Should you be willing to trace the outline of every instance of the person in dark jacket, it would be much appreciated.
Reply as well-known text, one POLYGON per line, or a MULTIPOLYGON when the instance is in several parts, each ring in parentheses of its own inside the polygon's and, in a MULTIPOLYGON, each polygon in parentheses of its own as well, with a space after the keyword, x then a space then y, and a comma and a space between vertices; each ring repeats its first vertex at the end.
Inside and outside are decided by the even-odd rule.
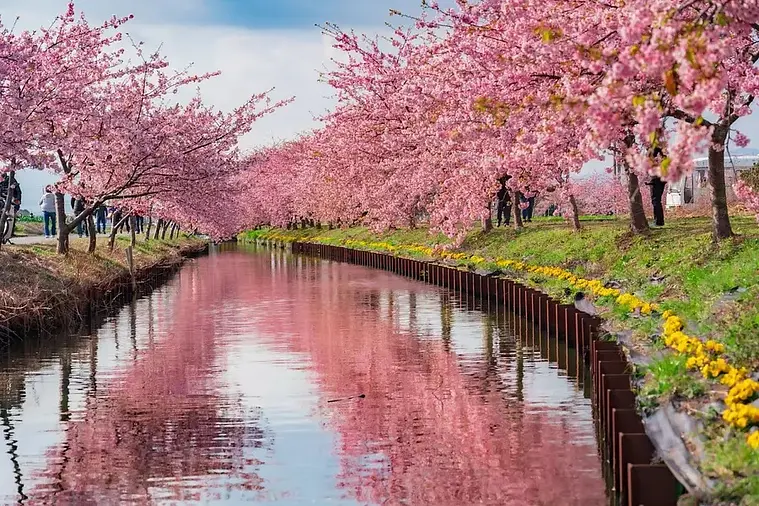
MULTIPOLYGON (((11 209, 13 214, 16 215, 20 209, 22 194, 21 187, 18 181, 14 180, 13 188, 10 188, 12 192, 11 197, 11 209)), ((10 177, 4 172, 0 177, 0 209, 2 209, 5 205, 10 185, 10 177)), ((15 218, 5 223, 12 223, 14 230, 16 225, 15 218)), ((6 230, 0 230, 0 235, 1 237, 6 230)), ((13 231, 11 231, 11 238, 13 235, 13 231)))
POLYGON ((662 201, 666 184, 662 179, 657 176, 653 176, 650 181, 645 184, 651 186, 651 198, 654 216, 654 222, 656 226, 660 227, 664 226, 664 211, 662 201))
POLYGON ((535 200, 535 196, 527 197, 522 196, 520 200, 524 203, 528 203, 526 208, 522 209, 522 219, 526 222, 531 222, 532 220, 534 208, 535 200))
MULTIPOLYGON (((10 182, 9 176, 4 172, 0 177, 0 206, 4 206, 8 193, 10 182)), ((17 212, 19 211, 22 197, 22 191, 18 180, 14 180, 13 193, 11 199, 12 208, 17 212)))
MULTIPOLYGON (((651 187, 651 198, 653 209, 655 225, 659 227, 664 226, 664 211, 662 201, 666 184, 667 183, 657 176, 653 176, 646 184, 651 187)), ((662 150, 658 147, 653 150, 653 158, 659 163, 664 155, 662 150)))
POLYGON ((115 228, 117 233, 121 233, 125 228, 126 232, 130 232, 129 220, 124 220, 122 224, 119 227, 118 225, 122 220, 124 216, 122 210, 118 208, 114 208, 112 215, 112 232, 115 228))
POLYGON ((95 212, 96 216, 96 232, 99 234, 106 234, 107 216, 107 207, 104 205, 100 205, 95 212))
MULTIPOLYGON (((79 198, 71 197, 71 205, 73 212, 74 218, 78 217, 85 209, 85 203, 83 199, 79 198)), ((84 219, 77 224, 76 230, 79 237, 88 236, 88 228, 86 224, 84 219)))
POLYGON ((506 226, 510 225, 512 206, 511 196, 505 185, 508 175, 500 180, 501 186, 497 194, 497 226, 500 228, 503 216, 506 226))

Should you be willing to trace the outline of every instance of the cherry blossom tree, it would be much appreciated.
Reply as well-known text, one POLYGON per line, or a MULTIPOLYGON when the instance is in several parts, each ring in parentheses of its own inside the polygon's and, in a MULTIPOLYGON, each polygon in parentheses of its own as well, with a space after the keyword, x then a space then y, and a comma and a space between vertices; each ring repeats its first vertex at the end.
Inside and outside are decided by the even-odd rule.
MULTIPOLYGON (((0 126, 0 163, 4 165, 0 170, 10 172, 10 178, 20 168, 28 167, 57 170, 53 153, 50 148, 56 135, 56 125, 71 124, 81 113, 81 109, 86 106, 87 88, 107 76, 118 62, 121 52, 113 47, 121 38, 118 28, 129 18, 113 18, 98 26, 90 26, 83 16, 76 16, 73 3, 69 3, 66 12, 56 18, 51 25, 38 30, 15 33, 10 29, 0 26, 0 126)), ((0 215, 0 230, 5 223, 5 208, 0 215)))

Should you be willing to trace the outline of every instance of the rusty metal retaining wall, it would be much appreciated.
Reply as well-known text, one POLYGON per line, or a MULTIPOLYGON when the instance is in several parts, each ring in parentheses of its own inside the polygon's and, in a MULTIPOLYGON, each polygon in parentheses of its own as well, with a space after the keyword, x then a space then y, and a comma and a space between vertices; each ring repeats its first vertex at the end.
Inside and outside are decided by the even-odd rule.
POLYGON ((605 462, 606 478, 621 506, 675 506, 681 487, 665 465, 653 464, 655 449, 644 431, 642 420, 635 409, 635 396, 631 389, 630 366, 618 343, 598 340, 600 320, 577 310, 572 306, 559 303, 543 293, 508 279, 476 273, 445 265, 336 246, 293 242, 292 252, 385 270, 420 281, 426 282, 496 303, 548 330, 576 350, 577 361, 583 360, 590 363, 592 383, 591 395, 598 426, 601 455, 605 462))

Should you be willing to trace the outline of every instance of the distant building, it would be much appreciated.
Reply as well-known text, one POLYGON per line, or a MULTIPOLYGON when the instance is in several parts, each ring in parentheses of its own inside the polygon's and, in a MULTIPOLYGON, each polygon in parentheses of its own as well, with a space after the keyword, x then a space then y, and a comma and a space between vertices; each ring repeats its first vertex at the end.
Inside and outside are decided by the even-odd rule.
MULTIPOLYGON (((693 159, 694 170, 688 175, 673 183, 668 184, 667 189, 666 203, 667 207, 693 206, 710 200, 710 191, 708 187, 708 157, 693 159)), ((726 187, 728 200, 733 200, 735 196, 732 187, 740 172, 750 169, 759 162, 759 155, 738 155, 725 158, 725 173, 726 187)))

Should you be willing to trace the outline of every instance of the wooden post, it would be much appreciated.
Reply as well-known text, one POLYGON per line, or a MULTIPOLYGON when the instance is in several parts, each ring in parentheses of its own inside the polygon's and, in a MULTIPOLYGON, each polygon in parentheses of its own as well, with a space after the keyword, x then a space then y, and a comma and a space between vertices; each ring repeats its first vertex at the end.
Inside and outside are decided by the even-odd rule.
POLYGON ((133 295, 136 295, 137 291, 137 287, 135 273, 133 257, 133 248, 131 245, 126 248, 126 258, 131 280, 133 292, 133 295))

